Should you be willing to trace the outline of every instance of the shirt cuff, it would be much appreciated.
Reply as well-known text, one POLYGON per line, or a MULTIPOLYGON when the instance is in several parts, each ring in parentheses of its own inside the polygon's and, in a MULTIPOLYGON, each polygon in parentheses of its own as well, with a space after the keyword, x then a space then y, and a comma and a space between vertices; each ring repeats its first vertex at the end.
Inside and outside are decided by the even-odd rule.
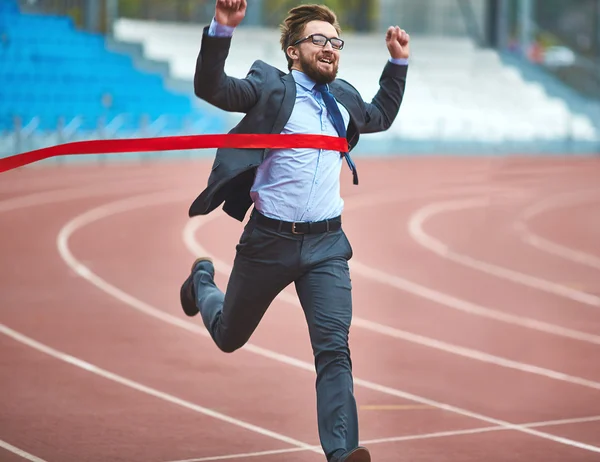
POLYGON ((390 57, 389 61, 394 64, 401 65, 408 65, 408 62, 409 60, 405 58, 392 58, 390 57))
POLYGON ((233 34, 235 28, 228 26, 219 24, 213 16, 208 32, 208 36, 225 37, 231 37, 233 34))

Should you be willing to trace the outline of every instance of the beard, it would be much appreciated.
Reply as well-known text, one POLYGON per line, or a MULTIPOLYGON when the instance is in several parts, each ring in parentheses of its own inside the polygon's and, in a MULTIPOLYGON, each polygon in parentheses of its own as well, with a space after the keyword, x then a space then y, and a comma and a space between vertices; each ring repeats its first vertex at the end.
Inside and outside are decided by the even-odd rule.
POLYGON ((319 69, 319 62, 316 56, 313 61, 300 53, 300 60, 301 70, 318 84, 329 84, 337 77, 338 69, 338 62, 336 61, 329 65, 327 69, 319 69))

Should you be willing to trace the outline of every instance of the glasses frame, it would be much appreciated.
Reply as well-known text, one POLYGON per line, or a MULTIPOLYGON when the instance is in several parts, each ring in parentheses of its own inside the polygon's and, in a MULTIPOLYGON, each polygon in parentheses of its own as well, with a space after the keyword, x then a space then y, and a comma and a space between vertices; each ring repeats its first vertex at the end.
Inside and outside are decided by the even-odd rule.
POLYGON ((334 50, 338 50, 338 51, 343 49, 345 44, 344 40, 338 37, 333 37, 329 38, 322 34, 312 34, 298 40, 291 45, 295 46, 305 41, 310 40, 313 44, 324 48, 327 44, 329 42, 334 50), (322 45, 314 42, 314 37, 322 37, 326 42, 322 45), (341 44, 338 49, 334 46, 332 40, 338 40, 341 44))

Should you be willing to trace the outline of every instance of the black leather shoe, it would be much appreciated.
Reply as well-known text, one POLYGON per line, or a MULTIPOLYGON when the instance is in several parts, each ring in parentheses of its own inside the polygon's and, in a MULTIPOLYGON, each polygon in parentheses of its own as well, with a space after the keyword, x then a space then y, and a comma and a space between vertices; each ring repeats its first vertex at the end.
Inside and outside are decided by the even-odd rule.
POLYGON ((181 286, 180 293, 180 299, 182 308, 186 315, 191 317, 196 315, 200 312, 196 305, 196 294, 193 282, 193 277, 196 271, 201 270, 207 271, 214 278, 214 267, 211 259, 206 257, 202 257, 197 259, 196 259, 192 266, 190 274, 181 286))
POLYGON ((347 454, 342 458, 342 462, 371 462, 371 458, 370 453, 366 448, 360 446, 355 449, 347 454))

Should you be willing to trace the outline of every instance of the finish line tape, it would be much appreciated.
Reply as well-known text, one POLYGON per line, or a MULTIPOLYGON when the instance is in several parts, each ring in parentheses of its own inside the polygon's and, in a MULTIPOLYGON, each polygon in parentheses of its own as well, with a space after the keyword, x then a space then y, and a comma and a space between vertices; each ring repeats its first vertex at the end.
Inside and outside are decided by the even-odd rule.
POLYGON ((0 173, 15 169, 51 157, 68 155, 107 154, 137 152, 165 151, 216 148, 242 148, 259 149, 312 148, 348 152, 348 144, 345 138, 324 135, 272 134, 219 134, 215 135, 200 135, 129 139, 94 140, 74 142, 48 147, 11 156, 0 159, 0 173))

